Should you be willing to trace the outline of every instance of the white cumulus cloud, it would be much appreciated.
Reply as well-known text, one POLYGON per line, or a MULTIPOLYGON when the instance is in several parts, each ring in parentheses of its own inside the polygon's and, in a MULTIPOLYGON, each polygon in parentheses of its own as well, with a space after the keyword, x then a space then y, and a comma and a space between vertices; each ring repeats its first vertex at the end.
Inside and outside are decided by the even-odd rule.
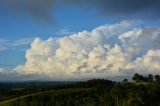
POLYGON ((125 76, 133 74, 136 72, 144 74, 151 73, 159 73, 160 69, 160 39, 159 41, 160 35, 160 28, 156 27, 150 27, 142 28, 138 27, 137 22, 131 21, 123 21, 117 24, 105 25, 96 28, 91 31, 83 31, 59 38, 50 38, 46 40, 43 40, 39 38, 35 38, 31 44, 31 46, 26 52, 26 63, 22 65, 18 65, 12 72, 19 76, 32 76, 32 78, 36 79, 47 78, 45 79, 63 80, 80 79, 99 78, 103 78, 119 76, 125 76))

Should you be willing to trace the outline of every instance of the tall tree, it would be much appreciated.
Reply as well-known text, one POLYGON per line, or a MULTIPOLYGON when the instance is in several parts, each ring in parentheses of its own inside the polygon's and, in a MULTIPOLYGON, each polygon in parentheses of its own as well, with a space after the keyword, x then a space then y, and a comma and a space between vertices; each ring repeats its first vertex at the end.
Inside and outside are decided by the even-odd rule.
POLYGON ((132 79, 133 81, 138 82, 143 82, 144 81, 144 77, 143 76, 138 74, 139 73, 135 73, 135 74, 132 79))
POLYGON ((153 82, 153 75, 151 74, 148 75, 148 80, 149 82, 153 82))
POLYGON ((154 77, 156 81, 160 81, 160 75, 155 75, 154 77))

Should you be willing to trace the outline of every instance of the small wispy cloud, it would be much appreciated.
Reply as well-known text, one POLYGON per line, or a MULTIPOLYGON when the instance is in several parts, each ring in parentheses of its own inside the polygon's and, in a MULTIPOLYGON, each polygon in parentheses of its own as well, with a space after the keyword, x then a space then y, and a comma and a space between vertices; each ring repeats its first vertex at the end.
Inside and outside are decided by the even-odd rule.
POLYGON ((0 51, 3 51, 7 49, 6 47, 0 46, 0 51))
POLYGON ((0 52, 3 51, 7 50, 8 46, 8 40, 4 39, 0 39, 0 52))
POLYGON ((11 45, 14 46, 22 46, 31 44, 34 39, 35 38, 21 38, 16 40, 15 40, 13 44, 11 45))
POLYGON ((10 50, 11 49, 15 49, 23 46, 23 51, 25 46, 26 46, 26 47, 32 43, 34 39, 35 38, 23 38, 13 39, 15 40, 11 39, 13 40, 9 39, 4 39, 0 38, 0 52, 3 51, 10 50))
POLYGON ((65 28, 60 30, 55 34, 62 36, 70 35, 74 33, 74 32, 69 30, 68 28, 65 28))

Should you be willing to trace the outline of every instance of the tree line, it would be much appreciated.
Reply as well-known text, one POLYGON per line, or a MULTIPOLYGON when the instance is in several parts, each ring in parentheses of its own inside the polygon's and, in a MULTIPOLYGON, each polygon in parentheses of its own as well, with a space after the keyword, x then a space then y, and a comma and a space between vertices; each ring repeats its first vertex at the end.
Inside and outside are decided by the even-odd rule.
POLYGON ((147 82, 160 81, 160 75, 156 75, 154 76, 151 74, 147 75, 149 76, 144 76, 137 73, 135 73, 132 79, 133 81, 138 82, 147 82))

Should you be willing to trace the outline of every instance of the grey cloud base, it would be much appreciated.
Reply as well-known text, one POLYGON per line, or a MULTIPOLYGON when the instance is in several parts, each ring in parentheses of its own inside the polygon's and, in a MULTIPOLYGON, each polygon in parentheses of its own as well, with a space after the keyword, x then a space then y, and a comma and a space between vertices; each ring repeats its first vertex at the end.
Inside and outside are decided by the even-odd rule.
POLYGON ((159 13, 160 7, 160 1, 158 0, 63 0, 67 2, 65 3, 72 4, 74 6, 82 8, 83 7, 84 9, 84 7, 91 10, 95 10, 99 12, 102 16, 104 16, 112 18, 133 19, 139 19, 144 20, 142 19, 156 20, 154 19, 159 20, 160 18, 160 11, 159 13))
MULTIPOLYGON (((56 0, 1 0, 0 3, 1 6, 2 4, 2 7, 7 7, 5 8, 9 10, 7 11, 6 11, 9 16, 11 14, 8 12, 14 13, 13 10, 16 11, 18 11, 20 13, 26 14, 30 16, 35 20, 36 20, 46 23, 50 25, 54 25, 55 24, 54 20, 52 16, 52 12, 54 7, 54 1, 56 0)), ((2 14, 3 12, 5 10, 2 10, 2 14)))

